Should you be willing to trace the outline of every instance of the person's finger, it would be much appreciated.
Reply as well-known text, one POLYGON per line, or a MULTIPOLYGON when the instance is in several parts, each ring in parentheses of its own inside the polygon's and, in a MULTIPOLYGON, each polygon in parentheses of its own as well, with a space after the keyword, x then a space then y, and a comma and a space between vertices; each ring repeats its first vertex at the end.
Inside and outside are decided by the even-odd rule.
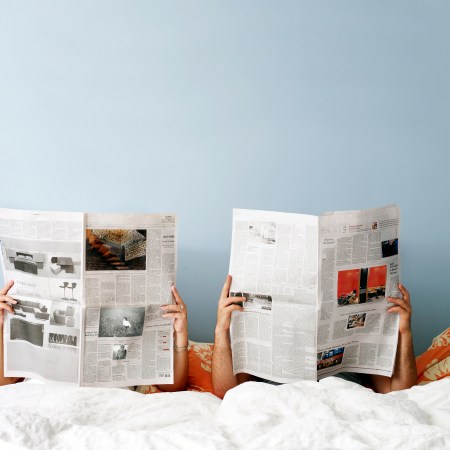
POLYGON ((407 300, 405 301, 410 302, 410 296, 409 292, 405 287, 404 285, 400 283, 398 286, 403 296, 404 300, 407 300))
POLYGON ((226 308, 227 307, 235 303, 242 303, 246 301, 246 298, 244 297, 229 297, 223 301, 221 305, 221 306, 226 308))
POLYGON ((185 306, 181 305, 165 305, 161 306, 161 308, 162 311, 173 312, 181 312, 186 311, 186 310, 185 306))
POLYGON ((232 279, 231 275, 227 275, 226 279, 221 292, 220 300, 222 300, 228 297, 232 279))
POLYGON ((387 309, 388 314, 389 313, 399 313, 401 314, 405 312, 405 309, 399 306, 393 306, 387 309))
POLYGON ((179 305, 175 304, 176 305, 163 305, 159 308, 164 311, 178 311, 180 310, 179 305))
POLYGON ((412 310, 411 309, 410 304, 406 301, 403 299, 396 298, 392 297, 388 297, 388 302, 396 305, 408 311, 412 310))
POLYGON ((182 319, 186 317, 183 313, 175 312, 169 312, 162 314, 162 316, 160 317, 167 318, 182 319))
POLYGON ((11 297, 6 295, 0 295, 0 301, 3 302, 7 302, 15 304, 17 303, 17 301, 11 297))
POLYGON ((14 314, 14 311, 12 307, 6 303, 0 303, 0 309, 3 309, 7 311, 12 314, 14 314))
POLYGON ((6 295, 11 287, 13 286, 14 282, 15 281, 11 280, 0 290, 0 295, 6 295))
POLYGON ((236 304, 232 305, 231 304, 228 308, 227 306, 227 311, 232 311, 230 312, 237 311, 243 311, 243 307, 239 305, 235 305, 236 304))
POLYGON ((175 286, 171 286, 173 287, 171 288, 173 296, 177 304, 185 305, 175 286))

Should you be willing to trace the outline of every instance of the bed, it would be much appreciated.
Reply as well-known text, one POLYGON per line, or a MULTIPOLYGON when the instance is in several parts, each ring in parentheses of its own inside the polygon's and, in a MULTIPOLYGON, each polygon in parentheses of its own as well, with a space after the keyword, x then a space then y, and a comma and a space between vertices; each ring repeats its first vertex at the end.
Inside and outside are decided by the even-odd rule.
POLYGON ((412 389, 382 395, 347 381, 332 377, 316 382, 305 381, 289 385, 277 386, 253 382, 245 383, 228 392, 223 401, 211 394, 210 366, 212 345, 191 343, 189 351, 190 367, 188 391, 158 394, 155 386, 140 386, 136 391, 121 389, 79 388, 73 385, 32 381, 0 388, 0 448, 48 448, 137 449, 304 449, 342 448, 369 449, 419 449, 450 448, 450 328, 434 339, 429 349, 417 359, 420 384, 412 389))

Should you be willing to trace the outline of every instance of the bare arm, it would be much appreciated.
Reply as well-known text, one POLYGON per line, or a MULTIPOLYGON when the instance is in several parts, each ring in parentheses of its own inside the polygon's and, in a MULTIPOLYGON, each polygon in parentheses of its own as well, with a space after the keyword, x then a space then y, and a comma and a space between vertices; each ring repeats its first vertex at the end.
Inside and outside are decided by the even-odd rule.
POLYGON ((4 345, 3 335, 4 329, 4 318, 5 310, 12 314, 14 314, 14 310, 8 303, 16 304, 17 302, 12 298, 7 295, 9 289, 13 286, 14 282, 10 280, 0 291, 0 386, 9 384, 13 384, 23 379, 22 378, 10 377, 4 377, 4 355, 3 351, 4 345))
POLYGON ((412 311, 409 293, 405 287, 400 284, 399 288, 402 294, 402 298, 388 298, 388 301, 394 304, 388 309, 389 313, 400 313, 400 320, 397 353, 393 375, 391 378, 378 375, 372 375, 371 380, 372 386, 375 391, 381 393, 388 393, 393 391, 407 389, 417 384, 417 373, 413 345, 411 326, 411 317, 412 311))
POLYGON ((161 317, 168 318, 174 318, 174 384, 157 385, 161 391, 172 392, 185 390, 188 376, 188 352, 187 348, 188 344, 187 313, 186 306, 175 287, 172 288, 172 293, 176 303, 175 305, 165 305, 161 307, 164 313, 161 317))
POLYGON ((212 375, 213 393, 220 398, 223 398, 227 391, 241 383, 249 380, 250 375, 244 374, 233 375, 232 362, 232 356, 229 330, 230 326, 232 311, 242 311, 243 307, 233 303, 237 302, 241 302, 246 299, 239 297, 228 297, 231 284, 231 276, 228 275, 222 290, 218 306, 217 322, 215 332, 214 349, 212 359, 212 375))

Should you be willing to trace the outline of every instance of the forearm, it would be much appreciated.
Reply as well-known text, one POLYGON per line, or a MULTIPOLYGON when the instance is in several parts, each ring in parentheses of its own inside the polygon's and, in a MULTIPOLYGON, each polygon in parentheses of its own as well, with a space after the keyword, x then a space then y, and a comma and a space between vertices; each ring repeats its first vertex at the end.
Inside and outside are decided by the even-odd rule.
POLYGON ((379 375, 374 375, 370 376, 372 388, 378 393, 387 393, 399 390, 407 389, 417 384, 417 373, 413 348, 411 331, 404 333, 399 333, 399 338, 396 359, 393 374, 391 378, 379 375))
POLYGON ((223 398, 226 392, 230 389, 238 385, 238 381, 237 376, 233 375, 232 356, 229 330, 220 330, 216 329, 215 334, 214 348, 212 360, 212 377, 213 391, 216 396, 223 398))
MULTIPOLYGON (((158 388, 162 391, 169 392, 180 391, 185 390, 186 385, 188 376, 188 350, 180 350, 174 349, 174 383, 165 385, 158 385, 158 388)), ((181 348, 185 347, 188 343, 188 337, 187 332, 180 334, 175 334, 174 339, 174 343, 176 347, 181 348)))
POLYGON ((372 376, 372 384, 375 391, 382 393, 388 393, 393 391, 407 389, 417 384, 417 374, 415 358, 413 348, 413 344, 411 328, 411 320, 412 310, 410 298, 410 294, 403 284, 399 284, 398 287, 402 297, 388 297, 388 301, 390 305, 387 312, 391 314, 399 314, 400 321, 399 322, 397 352, 393 374, 391 378, 383 376, 372 376))
POLYGON ((417 372, 413 346, 412 333, 410 331, 405 333, 399 333, 399 340, 395 366, 393 375, 391 379, 391 391, 406 389, 411 387, 417 384, 417 372))

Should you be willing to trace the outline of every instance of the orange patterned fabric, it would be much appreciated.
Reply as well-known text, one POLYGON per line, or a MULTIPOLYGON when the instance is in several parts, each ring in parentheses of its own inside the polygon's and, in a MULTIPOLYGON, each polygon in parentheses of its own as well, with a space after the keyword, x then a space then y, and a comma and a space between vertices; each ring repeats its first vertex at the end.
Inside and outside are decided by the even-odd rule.
MULTIPOLYGON (((416 358, 419 385, 435 381, 450 375, 450 327, 434 339, 430 347, 422 354, 416 358)), ((189 369, 188 380, 186 390, 202 392, 212 392, 211 364, 212 360, 213 347, 213 343, 198 343, 190 340, 188 349, 189 355, 189 369)), ((152 394, 162 392, 155 386, 149 385, 147 386, 138 386, 136 391, 146 394, 152 394)))
POLYGON ((450 375, 450 327, 433 339, 430 347, 422 354, 416 358, 416 363, 418 375, 418 384, 424 384, 441 379, 450 375))
POLYGON ((211 368, 213 348, 213 344, 209 343, 197 343, 191 341, 189 347, 189 372, 188 377, 187 390, 212 393, 213 389, 212 385, 211 368))
MULTIPOLYGON (((186 390, 190 391, 207 392, 212 392, 211 364, 212 360, 213 344, 209 343, 200 343, 189 341, 188 353, 189 359, 189 370, 186 390)), ((142 385, 136 387, 135 391, 145 394, 153 394, 163 392, 153 385, 142 385)))

